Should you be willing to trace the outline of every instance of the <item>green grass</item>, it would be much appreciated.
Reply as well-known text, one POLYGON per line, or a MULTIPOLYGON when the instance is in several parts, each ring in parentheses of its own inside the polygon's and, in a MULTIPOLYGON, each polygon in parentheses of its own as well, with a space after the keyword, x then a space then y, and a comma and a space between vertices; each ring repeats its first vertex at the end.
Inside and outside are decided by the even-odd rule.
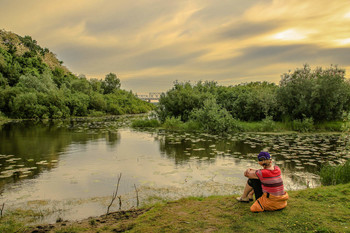
POLYGON ((334 131, 338 132, 342 131, 342 127, 344 123, 345 122, 339 121, 332 121, 328 122, 323 122, 314 124, 315 130, 320 131, 334 131))
POLYGON ((342 128, 343 122, 339 121, 324 122, 318 123, 313 123, 307 120, 301 121, 296 120, 294 121, 289 121, 283 122, 273 121, 267 119, 257 122, 248 122, 238 121, 238 126, 241 130, 239 131, 248 132, 282 132, 286 131, 309 132, 342 132, 342 128))
POLYGON ((321 182, 324 185, 334 185, 339 184, 350 183, 350 160, 347 160, 345 164, 334 166, 328 165, 321 168, 320 174, 321 182))
POLYGON ((42 213, 39 211, 30 210, 16 209, 8 211, 5 211, 7 207, 5 203, 4 210, 5 214, 3 216, 0 220, 0 232, 21 232, 26 230, 27 229, 27 225, 31 223, 36 219, 42 217, 42 213))
POLYGON ((68 226, 66 227, 62 227, 58 229, 57 229, 53 232, 58 233, 77 233, 86 231, 88 229, 84 228, 75 226, 68 226))
MULTIPOLYGON (((294 191, 289 191, 289 198, 287 207, 281 211, 257 213, 252 213, 249 208, 252 203, 240 203, 236 201, 234 196, 188 197, 175 201, 159 203, 152 206, 149 210, 142 214, 135 217, 130 217, 117 220, 113 218, 104 223, 98 221, 94 221, 89 218, 85 223, 75 222, 71 222, 66 226, 58 225, 50 232, 170 232, 350 232, 350 183, 331 186, 325 186, 317 188, 294 191)), ((16 218, 6 215, 0 221, 0 232, 32 232, 25 226, 31 222, 18 222, 20 218, 16 218)))
POLYGON ((17 219, 13 217, 9 217, 7 216, 1 219, 0 220, 0 232, 19 232, 24 231, 27 227, 26 228, 26 223, 17 219))
POLYGON ((288 128, 284 123, 280 122, 276 122, 272 121, 273 122, 266 121, 254 122, 250 122, 238 121, 236 122, 237 126, 238 132, 279 132, 288 131, 292 130, 288 128))
MULTIPOLYGON (((313 123, 307 120, 301 121, 290 121, 282 122, 274 121, 269 118, 263 120, 258 122, 250 122, 235 120, 232 126, 232 132, 284 132, 288 131, 307 132, 341 132, 342 128, 343 122, 339 121, 326 122, 318 123, 313 123)), ((183 131, 201 131, 200 123, 193 121, 183 122, 178 118, 172 117, 167 119, 162 125, 157 119, 140 119, 132 121, 132 127, 141 127, 162 128, 170 130, 183 131)))
POLYGON ((155 208, 136 219, 134 227, 129 232, 228 232, 350 232, 350 184, 317 188, 298 191, 293 191, 289 192, 290 198, 288 205, 284 210, 272 212, 256 213, 251 213, 249 209, 250 204, 244 203, 238 203, 232 196, 218 197, 210 197, 202 199, 190 198, 168 203, 155 208))

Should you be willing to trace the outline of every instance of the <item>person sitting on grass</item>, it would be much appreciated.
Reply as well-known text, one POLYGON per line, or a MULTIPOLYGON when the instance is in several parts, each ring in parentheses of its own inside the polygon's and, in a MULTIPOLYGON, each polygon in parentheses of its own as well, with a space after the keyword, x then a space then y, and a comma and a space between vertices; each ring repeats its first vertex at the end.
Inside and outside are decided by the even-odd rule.
POLYGON ((254 203, 249 209, 253 212, 258 212, 279 210, 286 207, 289 196, 287 192, 285 192, 280 168, 277 165, 273 166, 270 154, 267 152, 260 152, 258 156, 258 163, 264 168, 258 170, 249 168, 244 172, 244 176, 248 177, 248 180, 245 186, 242 196, 236 199, 240 202, 249 202, 252 198, 252 194, 254 190, 254 192, 256 201, 254 203))

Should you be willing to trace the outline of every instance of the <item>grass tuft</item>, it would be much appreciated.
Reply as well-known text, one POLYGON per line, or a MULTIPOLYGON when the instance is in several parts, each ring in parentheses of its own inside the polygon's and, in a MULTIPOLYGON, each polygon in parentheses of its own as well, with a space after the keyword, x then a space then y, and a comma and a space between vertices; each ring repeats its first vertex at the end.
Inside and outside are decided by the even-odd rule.
POLYGON ((350 160, 347 160, 344 164, 335 166, 328 165, 321 168, 320 175, 321 183, 324 185, 332 185, 350 183, 350 160))

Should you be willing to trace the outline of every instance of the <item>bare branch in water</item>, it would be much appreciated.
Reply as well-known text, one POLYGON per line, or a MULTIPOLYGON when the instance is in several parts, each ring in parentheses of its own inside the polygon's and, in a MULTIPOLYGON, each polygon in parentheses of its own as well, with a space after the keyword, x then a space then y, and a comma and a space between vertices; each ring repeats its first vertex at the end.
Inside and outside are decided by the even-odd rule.
POLYGON ((139 206, 139 200, 138 191, 135 184, 134 185, 136 194, 137 204, 137 209, 139 206))
POLYGON ((3 203, 1 208, 0 211, 0 217, 1 219, 3 215, 3 211, 4 209, 5 203, 3 203))
POLYGON ((121 196, 118 196, 119 202, 119 210, 121 210, 122 203, 121 196))
POLYGON ((112 197, 111 203, 109 205, 107 209, 106 218, 109 213, 109 210, 117 196, 118 191, 119 187, 120 180, 122 175, 122 173, 119 174, 119 175, 116 189, 113 194, 112 197))

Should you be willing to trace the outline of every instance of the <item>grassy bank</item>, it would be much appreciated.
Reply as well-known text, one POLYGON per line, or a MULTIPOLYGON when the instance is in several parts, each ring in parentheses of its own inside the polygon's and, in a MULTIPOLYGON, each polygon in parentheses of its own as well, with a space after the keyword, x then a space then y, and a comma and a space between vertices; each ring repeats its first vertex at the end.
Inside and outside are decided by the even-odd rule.
POLYGON ((10 121, 10 119, 5 116, 0 112, 0 126, 1 126, 6 123, 10 121))
MULTIPOLYGON (((296 121, 277 122, 267 118, 261 121, 257 122, 250 122, 235 120, 230 124, 231 128, 226 131, 231 132, 284 132, 288 131, 305 132, 342 132, 342 126, 344 122, 340 121, 332 121, 328 122, 316 123, 307 120, 303 121, 295 120, 296 121)), ((183 122, 178 118, 167 118, 163 124, 155 119, 138 119, 132 122, 132 127, 139 128, 151 127, 152 128, 157 128, 159 127, 172 130, 191 131, 202 131, 211 132, 198 122, 194 121, 183 122)))
POLYGON ((23 222, 19 221, 19 215, 12 213, 3 217, 0 223, 0 232, 31 232, 35 230, 48 230, 52 232, 166 232, 350 232, 350 183, 341 185, 331 186, 289 192, 290 196, 287 207, 282 211, 258 213, 252 213, 248 210, 251 204, 237 202, 233 196, 220 196, 187 198, 176 201, 159 204, 133 211, 111 213, 107 218, 103 217, 91 218, 77 222, 60 222, 55 224, 36 227, 27 227, 28 219, 23 222))

